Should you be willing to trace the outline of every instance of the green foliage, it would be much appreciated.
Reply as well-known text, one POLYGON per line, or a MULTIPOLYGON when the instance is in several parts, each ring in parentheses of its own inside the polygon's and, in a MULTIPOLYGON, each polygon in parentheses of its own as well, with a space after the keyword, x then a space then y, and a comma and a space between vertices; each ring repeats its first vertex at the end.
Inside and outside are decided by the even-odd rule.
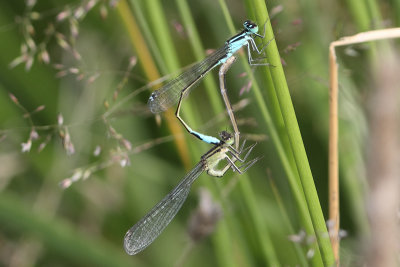
MULTIPOLYGON (((19 260, 34 266, 169 266, 177 263, 187 266, 332 266, 334 260, 326 230, 327 207, 328 83, 328 44, 338 37, 370 29, 371 20, 382 17, 377 10, 369 11, 378 4, 371 0, 366 5, 349 0, 341 6, 315 1, 285 2, 255 0, 223 2, 209 1, 120 1, 115 9, 113 0, 105 1, 91 0, 72 3, 26 1, 26 6, 10 1, 2 1, 0 12, 0 187, 0 241, 2 245, 1 263, 6 266, 19 260), (188 170, 186 164, 194 165, 210 147, 194 138, 167 120, 158 125, 146 105, 148 95, 161 83, 151 83, 155 77, 166 81, 186 66, 205 57, 207 49, 218 48, 241 28, 245 19, 256 21, 262 30, 265 22, 266 37, 262 42, 272 41, 266 50, 267 61, 273 66, 252 68, 247 63, 247 51, 243 51, 226 77, 231 103, 240 103, 235 112, 242 138, 258 144, 251 157, 264 156, 245 174, 239 175, 230 171, 221 179, 202 175, 196 183, 183 209, 160 237, 141 254, 131 257, 125 255, 122 245, 125 232, 172 189, 188 170), (213 233, 198 240, 192 239, 186 228, 199 199, 197 192, 201 185, 212 192, 213 200, 222 207, 222 215, 213 233)), ((355 71, 341 80, 345 92, 342 124, 345 153, 341 159, 343 181, 342 224, 351 234, 342 242, 345 262, 354 263, 353 254, 358 253, 359 237, 367 233, 366 212, 363 207, 362 166, 363 143, 353 136, 365 136, 365 122, 357 89, 368 84, 362 48, 356 48, 359 56, 352 58, 343 50, 339 56, 355 71), (360 181, 351 180, 358 174, 360 181)), ((224 113, 215 69, 183 103, 183 115, 193 128, 214 136, 221 130, 231 130, 229 119, 224 113)))

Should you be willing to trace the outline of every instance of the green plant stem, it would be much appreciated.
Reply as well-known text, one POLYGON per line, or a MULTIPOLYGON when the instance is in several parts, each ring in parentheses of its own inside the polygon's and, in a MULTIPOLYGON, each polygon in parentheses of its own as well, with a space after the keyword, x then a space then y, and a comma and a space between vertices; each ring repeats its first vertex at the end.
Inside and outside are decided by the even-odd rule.
MULTIPOLYGON (((283 203, 282 198, 272 179, 270 179, 270 183, 272 191, 277 201, 277 204, 282 214, 283 219, 285 224, 286 224, 290 231, 294 233, 295 231, 290 220, 290 218, 286 209, 283 203)), ((308 261, 307 263, 306 257, 304 253, 300 244, 296 242, 293 242, 293 245, 300 262, 300 266, 304 267, 309 266, 308 261)))
POLYGON ((357 1, 347 0, 347 4, 349 8, 349 9, 353 16, 358 26, 361 31, 367 31, 370 27, 370 18, 369 16, 367 7, 363 1, 357 1))
MULTIPOLYGON (((269 133, 277 151, 278 156, 286 173, 293 193, 300 212, 300 216, 303 222, 303 225, 308 235, 314 235, 315 233, 308 210, 304 195, 298 175, 297 170, 292 168, 295 166, 290 147, 285 149, 280 139, 281 138, 276 129, 272 120, 265 101, 257 82, 254 78, 249 66, 248 67, 247 59, 242 54, 241 60, 252 81, 252 91, 257 104, 257 106, 268 128, 269 133)), ((232 25, 231 30, 233 33, 234 31, 233 23, 226 6, 222 0, 220 2, 220 3, 228 25, 232 25)), ((312 260, 318 267, 322 261, 319 249, 316 245, 315 248, 315 254, 312 260)), ((269 68, 266 68, 265 76, 266 76, 265 80, 267 85, 266 88, 275 88, 269 73, 269 68)), ((273 99, 277 99, 275 93, 269 94, 273 99)), ((280 116, 276 121, 281 122, 282 126, 284 124, 280 116)), ((275 104, 274 107, 279 109, 279 104, 275 104)), ((266 36, 273 36, 271 32, 266 36)), ((267 21, 266 20, 259 20, 261 21, 267 21)))
MULTIPOLYGON (((197 62, 205 58, 205 50, 202 45, 199 34, 195 26, 194 20, 189 8, 187 1, 183 0, 176 0, 177 6, 183 21, 184 28, 185 28, 189 35, 189 40, 193 49, 197 62)), ((213 111, 213 114, 217 114, 223 111, 222 105, 221 98, 219 94, 219 89, 212 75, 207 75, 204 79, 204 86, 209 97, 210 105, 213 111)))
MULTIPOLYGON (((130 37, 132 45, 135 47, 138 56, 140 60, 139 61, 143 68, 146 75, 149 80, 157 80, 160 76, 153 59, 150 53, 147 48, 146 44, 133 15, 126 0, 124 0, 119 3, 118 8, 123 22, 124 22, 130 37)), ((181 138, 176 138, 175 140, 179 153, 184 164, 186 168, 190 167, 189 159, 189 155, 188 148, 185 142, 181 138)), ((177 123, 171 111, 166 112, 166 118, 171 131, 175 135, 173 136, 178 136, 182 134, 182 128, 179 128, 177 123)))
MULTIPOLYGON (((324 264, 326 266, 331 266, 335 263, 330 241, 321 207, 309 164, 294 110, 287 84, 285 76, 280 59, 278 50, 275 40, 269 46, 266 53, 270 61, 275 67, 270 69, 271 74, 282 115, 284 121, 299 175, 314 228, 324 264)), ((258 21, 266 21, 267 16, 265 2, 258 0, 253 0, 253 6, 258 21)), ((269 20, 266 27, 268 36, 272 36, 272 28, 269 20)))

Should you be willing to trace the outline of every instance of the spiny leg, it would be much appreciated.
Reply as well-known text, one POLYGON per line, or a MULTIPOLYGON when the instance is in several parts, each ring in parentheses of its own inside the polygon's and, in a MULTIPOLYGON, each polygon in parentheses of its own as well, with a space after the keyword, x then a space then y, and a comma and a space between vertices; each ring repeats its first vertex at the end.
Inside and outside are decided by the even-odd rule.
POLYGON ((237 171, 240 175, 241 174, 247 171, 248 167, 249 168, 261 158, 261 157, 256 158, 248 162, 247 162, 239 167, 235 165, 235 163, 228 157, 226 157, 227 161, 229 162, 228 166, 232 167, 233 171, 237 171), (240 170, 243 168, 244 168, 244 170, 240 170))
POLYGON ((253 58, 251 55, 251 50, 252 50, 256 52, 256 53, 260 55, 264 52, 265 48, 270 44, 270 42, 275 39, 273 38, 266 43, 260 50, 255 43, 254 39, 250 39, 249 42, 251 43, 247 45, 248 55, 248 61, 251 66, 275 66, 269 63, 258 63, 256 62, 267 58, 267 57, 258 58, 254 59, 253 58), (252 48, 253 49, 250 49, 250 44, 252 48))
POLYGON ((254 144, 248 147, 243 150, 242 148, 240 152, 240 153, 237 153, 233 151, 229 151, 229 152, 232 156, 233 158, 234 156, 235 160, 239 160, 238 161, 243 163, 247 158, 253 149, 257 144, 258 143, 254 143, 254 144), (240 158, 241 153, 246 151, 247 151, 246 155, 242 158, 240 158))
MULTIPOLYGON (((256 63, 256 60, 252 58, 251 52, 250 45, 247 45, 248 55, 248 61, 249 65, 254 66, 267 66, 272 64, 266 63, 256 63)), ((263 51, 259 52, 257 48, 255 50, 253 46, 254 40, 252 39, 249 41, 252 43, 253 51, 255 51, 260 54, 263 51)), ((261 58, 263 59, 266 57, 261 58)))
POLYGON ((248 168, 249 168, 259 160, 264 157, 261 157, 263 156, 259 157, 258 157, 244 164, 239 167, 238 167, 242 172, 246 172, 248 168), (241 169, 244 168, 243 170, 241 169))
POLYGON ((260 48, 259 49, 255 42, 253 38, 252 41, 252 43, 251 41, 253 49, 259 54, 261 54, 265 49, 275 38, 274 37, 272 38, 264 45, 260 48))
POLYGON ((251 145, 253 146, 250 146, 246 148, 244 148, 245 145, 247 141, 245 138, 239 150, 237 150, 233 147, 231 145, 227 147, 230 151, 232 153, 238 156, 242 154, 244 152, 256 145, 258 143, 251 145))
MULTIPOLYGON (((264 39, 266 35, 266 24, 269 20, 269 19, 268 17, 263 26, 263 35, 261 35, 257 33, 253 34, 256 36, 262 39, 264 39)), ((268 46, 270 42, 274 39, 274 37, 270 40, 269 40, 267 44, 263 46, 260 50, 259 50, 256 45, 256 50, 260 55, 263 50, 264 50, 266 46, 268 46), (261 52, 258 52, 259 51, 261 52)))
POLYGON ((263 39, 265 38, 266 30, 266 24, 269 20, 269 19, 268 17, 263 26, 263 33, 264 31, 263 35, 261 35, 257 33, 255 33, 255 35, 263 39))
MULTIPOLYGON (((234 153, 238 155, 240 155, 242 152, 245 144, 247 140, 245 139, 240 147, 240 148, 241 149, 237 150, 233 147, 230 145, 228 148, 234 153)), ((247 151, 247 148, 246 149, 247 151)))

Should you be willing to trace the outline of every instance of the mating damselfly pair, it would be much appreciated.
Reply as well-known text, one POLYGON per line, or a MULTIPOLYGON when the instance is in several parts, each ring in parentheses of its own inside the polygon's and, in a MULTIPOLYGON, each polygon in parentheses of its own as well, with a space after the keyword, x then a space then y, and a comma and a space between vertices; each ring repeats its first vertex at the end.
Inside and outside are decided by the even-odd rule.
MULTIPOLYGON (((258 26, 253 21, 248 20, 243 23, 244 29, 239 33, 226 41, 224 45, 216 50, 202 61, 195 64, 187 70, 169 82, 161 88, 153 92, 149 98, 148 103, 149 109, 154 113, 159 113, 165 111, 172 106, 177 103, 176 115, 188 132, 206 143, 215 144, 221 143, 218 138, 202 134, 192 129, 180 116, 180 111, 183 98, 189 94, 190 90, 194 88, 203 77, 214 68, 224 63, 243 47, 246 46, 248 51, 248 61, 250 65, 271 65, 267 63, 257 63, 261 60, 266 58, 259 58, 253 59, 251 53, 253 51, 260 55, 268 45, 270 41, 261 48, 258 48, 254 40, 254 36, 263 39, 265 38, 265 24, 264 27, 264 34, 262 35, 258 34, 258 26)), ((232 112, 228 109, 228 113, 232 112)))
POLYGON ((265 24, 263 35, 258 34, 258 25, 248 20, 243 23, 244 29, 239 33, 225 42, 224 46, 216 50, 202 61, 197 63, 162 87, 151 94, 148 103, 150 110, 154 113, 161 113, 177 103, 176 115, 188 132, 205 142, 215 146, 202 156, 199 163, 182 179, 180 183, 138 222, 127 231, 124 240, 124 247, 127 253, 131 255, 139 253, 154 241, 171 221, 182 206, 187 197, 193 183, 205 170, 210 176, 221 177, 230 169, 242 174, 260 158, 245 162, 256 143, 244 149, 245 140, 237 151, 233 146, 239 147, 239 133, 230 103, 226 93, 224 82, 224 75, 235 59, 234 54, 243 47, 247 47, 249 65, 270 65, 266 63, 259 63, 263 58, 253 58, 250 51, 254 51, 260 56, 270 41, 259 49, 254 40, 255 36, 264 39, 265 35, 265 24), (193 130, 189 126, 180 116, 180 111, 182 100, 209 71, 222 64, 220 74, 221 92, 235 132, 233 135, 225 131, 220 133, 220 138, 206 135, 193 130), (219 163, 224 160, 228 163, 222 169, 218 169, 219 163), (236 161, 242 162, 242 166, 235 166, 236 161), (242 159, 241 156, 244 151, 248 151, 242 159))

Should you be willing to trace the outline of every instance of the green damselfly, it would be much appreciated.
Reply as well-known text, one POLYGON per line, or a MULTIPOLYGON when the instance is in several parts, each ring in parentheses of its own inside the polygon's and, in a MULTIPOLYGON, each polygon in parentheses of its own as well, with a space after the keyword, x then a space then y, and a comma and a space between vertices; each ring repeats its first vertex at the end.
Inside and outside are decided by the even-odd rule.
POLYGON ((209 175, 217 177, 222 177, 229 168, 240 173, 244 172, 256 162, 260 158, 256 158, 250 161, 245 162, 248 156, 256 144, 256 143, 244 149, 245 141, 243 142, 239 151, 233 148, 234 139, 232 134, 224 131, 220 133, 221 142, 214 147, 201 157, 200 161, 181 181, 177 186, 156 205, 138 222, 127 231, 124 240, 124 247, 126 252, 130 255, 135 255, 147 247, 156 239, 175 216, 182 206, 188 195, 191 187, 195 180, 199 177, 202 172, 206 171, 209 175), (226 160, 227 164, 221 170, 217 167, 222 160, 226 160), (244 163, 240 166, 235 166, 235 160, 244 163), (240 158, 241 154, 247 151, 243 159, 240 158))

